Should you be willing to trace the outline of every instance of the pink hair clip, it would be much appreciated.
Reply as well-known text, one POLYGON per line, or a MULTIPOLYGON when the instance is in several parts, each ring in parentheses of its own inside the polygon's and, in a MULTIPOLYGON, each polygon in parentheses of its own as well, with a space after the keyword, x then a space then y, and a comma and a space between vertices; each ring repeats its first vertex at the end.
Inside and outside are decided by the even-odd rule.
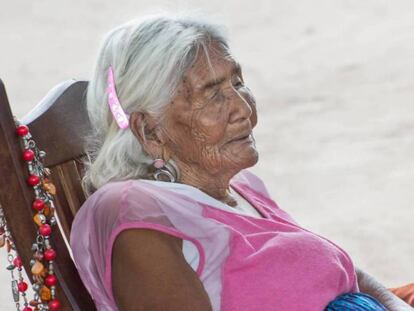
POLYGON ((129 125, 129 120, 128 116, 123 109, 118 98, 115 87, 114 76, 112 66, 110 66, 108 70, 107 88, 108 98, 108 104, 111 111, 118 125, 121 129, 126 129, 129 125))

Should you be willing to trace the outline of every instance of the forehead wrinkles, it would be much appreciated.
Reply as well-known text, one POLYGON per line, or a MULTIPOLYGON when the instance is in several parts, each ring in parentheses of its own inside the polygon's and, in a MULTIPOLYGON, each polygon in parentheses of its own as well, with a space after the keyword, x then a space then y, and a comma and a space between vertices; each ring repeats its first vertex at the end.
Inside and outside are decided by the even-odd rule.
POLYGON ((178 100, 173 100, 174 106, 173 110, 179 110, 181 117, 178 119, 187 119, 189 117, 191 120, 188 125, 194 126, 193 113, 204 108, 206 104, 203 92, 197 92, 196 88, 197 84, 201 84, 215 76, 216 72, 219 74, 227 73, 227 68, 232 67, 235 61, 228 49, 222 47, 216 43, 211 43, 208 48, 207 55, 203 48, 199 50, 198 55, 188 70, 184 73, 182 81, 177 89, 176 98, 178 100), (177 105, 178 102, 185 105, 177 105))
POLYGON ((222 47, 217 43, 213 43, 208 46, 207 52, 203 47, 192 65, 185 75, 186 80, 191 91, 191 93, 196 93, 204 83, 227 75, 231 72, 231 68, 235 66, 237 63, 227 48, 222 47))

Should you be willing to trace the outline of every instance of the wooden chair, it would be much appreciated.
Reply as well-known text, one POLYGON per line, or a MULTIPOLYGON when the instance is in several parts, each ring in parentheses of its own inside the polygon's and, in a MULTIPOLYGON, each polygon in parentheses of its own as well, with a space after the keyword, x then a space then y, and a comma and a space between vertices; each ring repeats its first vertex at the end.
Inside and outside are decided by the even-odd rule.
MULTIPOLYGON (((45 166, 50 168, 52 172, 51 179, 56 187, 57 193, 55 199, 56 211, 61 224, 60 230, 55 229, 50 237, 58 255, 55 261, 55 273, 58 278, 57 295, 62 304, 61 310, 68 310, 91 311, 96 310, 94 303, 83 285, 76 268, 71 258, 71 253, 68 244, 71 226, 74 216, 86 198, 80 184, 82 168, 80 159, 83 155, 83 149, 84 137, 91 131, 84 101, 87 81, 72 81, 61 85, 56 89, 30 113, 21 122, 27 125, 38 147, 46 152, 45 166)), ((36 233, 36 225, 33 221, 33 211, 31 207, 34 197, 33 190, 27 185, 26 180, 28 174, 26 166, 21 157, 22 151, 19 138, 16 134, 14 121, 4 86, 0 79, 0 200, 9 228, 16 243, 17 250, 23 261, 26 272, 32 281, 29 262, 32 255, 31 247, 36 233)))

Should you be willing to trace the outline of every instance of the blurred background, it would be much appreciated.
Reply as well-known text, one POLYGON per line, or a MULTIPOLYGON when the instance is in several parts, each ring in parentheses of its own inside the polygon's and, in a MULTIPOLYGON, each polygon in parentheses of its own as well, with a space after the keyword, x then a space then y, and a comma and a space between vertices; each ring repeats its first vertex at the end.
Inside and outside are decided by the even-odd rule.
MULTIPOLYGON (((245 80, 256 96, 259 114, 259 122, 255 134, 260 156, 259 162, 252 170, 264 179, 274 199, 303 226, 332 240, 350 254, 356 264, 390 288, 414 281, 414 188, 414 2, 410 0, 302 0, 210 1, 78 0, 53 1, 49 0, 17 1, 0 3, 0 77, 5 84, 14 114, 21 118, 57 83, 71 78, 88 80, 103 35, 113 27, 132 18, 160 9, 169 10, 196 9, 205 12, 228 29, 232 51, 243 67, 245 80)), ((3 248, 0 252, 0 310, 15 310, 12 300, 6 252, 3 248)))

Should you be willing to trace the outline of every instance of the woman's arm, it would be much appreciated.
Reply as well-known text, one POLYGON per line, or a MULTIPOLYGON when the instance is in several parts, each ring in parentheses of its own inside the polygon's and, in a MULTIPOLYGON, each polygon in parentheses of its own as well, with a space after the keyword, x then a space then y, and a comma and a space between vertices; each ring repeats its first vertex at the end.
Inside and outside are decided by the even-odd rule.
POLYGON ((178 310, 185 311, 212 311, 209 298, 198 276, 185 260, 182 251, 182 240, 158 231, 143 229, 130 229, 122 232, 117 238, 114 244, 112 258, 112 286, 115 300, 120 311, 138 311, 142 310, 163 311, 174 311, 178 310))
POLYGON ((396 296, 385 287, 376 280, 370 275, 358 268, 356 268, 357 275, 359 288, 361 292, 368 294, 372 296, 381 302, 388 310, 393 311, 403 311, 405 310, 410 311, 414 310, 412 307, 407 304, 402 300, 396 296))

